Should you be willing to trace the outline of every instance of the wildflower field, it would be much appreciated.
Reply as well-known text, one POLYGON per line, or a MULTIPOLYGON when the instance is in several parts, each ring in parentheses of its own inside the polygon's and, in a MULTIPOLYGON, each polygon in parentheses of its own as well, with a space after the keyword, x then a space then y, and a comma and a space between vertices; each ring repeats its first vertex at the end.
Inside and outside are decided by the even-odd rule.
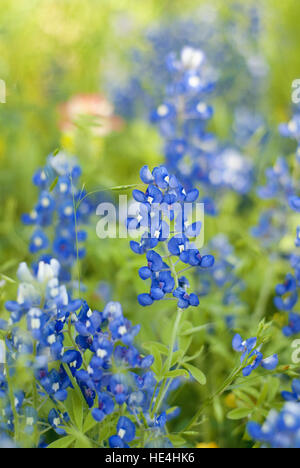
POLYGON ((0 27, 0 448, 83 448, 168 450, 179 449, 193 458, 172 460, 196 463, 195 453, 202 448, 300 448, 300 311, 298 307, 300 280, 300 3, 296 0, 216 0, 212 3, 205 0, 1 0, 0 27))

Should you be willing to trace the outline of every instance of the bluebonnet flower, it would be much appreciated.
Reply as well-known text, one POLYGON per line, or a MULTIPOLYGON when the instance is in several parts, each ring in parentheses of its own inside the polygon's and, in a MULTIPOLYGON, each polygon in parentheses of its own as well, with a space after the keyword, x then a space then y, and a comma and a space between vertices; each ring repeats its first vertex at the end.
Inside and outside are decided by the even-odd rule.
MULTIPOLYGON (((161 99, 162 89, 170 86, 170 72, 178 71, 183 63, 187 71, 193 71, 201 65, 205 65, 205 55, 209 56, 213 73, 217 75, 218 80, 216 94, 224 96, 225 89, 230 108, 239 109, 243 106, 243 111, 254 108, 258 109, 259 100, 264 89, 268 70, 263 56, 258 51, 258 46, 261 34, 261 18, 262 14, 259 8, 243 4, 236 4, 229 21, 212 5, 204 5, 198 8, 191 14, 186 14, 167 21, 152 25, 147 29, 144 39, 147 44, 147 53, 135 47, 130 53, 130 59, 133 69, 126 82, 118 82, 112 89, 116 106, 119 114, 129 119, 143 116, 145 107, 150 106, 161 99), (239 80, 234 72, 239 67, 239 80), (151 90, 147 85, 151 82, 151 90)), ((252 118, 247 126, 247 137, 251 137, 261 122, 256 118, 252 118)), ((115 72, 113 78, 109 77, 108 84, 110 88, 115 81, 115 72)), ((246 119, 241 117, 243 124, 246 119)))
POLYGON ((38 416, 37 411, 33 408, 29 406, 26 406, 24 409, 25 423, 25 432, 28 434, 33 434, 35 426, 36 425, 38 420, 38 416))
POLYGON ((151 305, 155 301, 163 299, 169 294, 178 299, 178 307, 183 308, 190 306, 197 306, 199 302, 197 295, 187 291, 188 284, 182 285, 178 284, 180 280, 171 257, 177 257, 177 263, 180 261, 185 264, 202 269, 207 269, 213 266, 214 260, 213 256, 209 255, 202 256, 197 248, 192 244, 191 239, 196 238, 200 235, 202 225, 200 220, 190 224, 189 220, 193 205, 198 197, 198 190, 194 189, 186 191, 173 175, 169 174, 168 170, 163 166, 155 167, 152 172, 145 165, 140 172, 141 180, 148 185, 145 193, 138 190, 133 191, 134 199, 148 209, 147 223, 142 234, 141 242, 131 241, 130 246, 135 253, 141 254, 146 253, 147 265, 139 269, 139 275, 142 280, 151 280, 150 292, 138 295, 138 302, 143 306, 151 305), (158 249, 163 244, 167 254, 167 262, 154 248, 158 249), (175 231, 169 240, 169 227, 164 228, 164 224, 169 224, 174 223, 175 231), (161 235, 161 229, 166 232, 161 235))
POLYGON ((110 447, 113 448, 129 448, 128 443, 130 443, 135 437, 135 432, 136 432, 134 423, 129 419, 126 417, 122 416, 119 420, 117 426, 117 435, 111 436, 109 440, 110 447))
POLYGON ((283 334, 288 337, 292 336, 292 335, 300 333, 300 315, 292 312, 289 314, 288 325, 283 328, 283 334))
POLYGON ((250 190, 253 184, 254 176, 254 170, 252 162, 233 148, 226 148, 225 150, 220 152, 213 158, 209 174, 209 180, 212 186, 218 188, 230 188, 239 194, 247 194, 250 190))
POLYGON ((278 284, 276 287, 276 292, 277 296, 275 297, 274 302, 276 306, 279 310, 283 310, 288 311, 292 310, 298 300, 297 283, 295 278, 292 274, 288 273, 286 276, 286 281, 282 284, 278 284))
POLYGON ((251 232, 252 236, 259 239, 264 247, 270 248, 271 247, 277 245, 280 240, 285 235, 286 231, 286 207, 284 207, 283 210, 270 209, 265 211, 261 214, 257 225, 251 228, 251 232))
POLYGON ((294 379, 292 383, 292 392, 284 391, 282 393, 282 397, 287 401, 289 401, 300 402, 300 380, 298 379, 294 379))
POLYGON ((107 394, 105 393, 98 393, 97 397, 97 401, 98 407, 92 410, 92 414, 95 420, 99 422, 101 422, 105 417, 106 416, 112 413, 114 409, 114 403, 113 399, 107 394))
POLYGON ((41 368, 37 376, 42 387, 48 395, 50 395, 55 399, 59 401, 66 401, 68 394, 67 390, 71 385, 70 380, 66 374, 62 372, 58 372, 56 369, 52 369, 48 374, 47 370, 41 373, 41 368))
POLYGON ((249 422, 247 428, 251 437, 255 440, 271 448, 300 448, 300 404, 295 402, 291 401, 286 403, 280 412, 273 410, 270 412, 265 422, 261 425, 255 422, 249 422))
POLYGON ((239 334, 236 334, 233 339, 232 344, 233 349, 238 352, 242 353, 241 358, 241 363, 244 364, 243 370, 243 374, 245 377, 249 376, 252 372, 254 370, 260 366, 268 370, 273 370, 277 367, 278 363, 278 357, 276 354, 264 359, 262 353, 257 349, 255 349, 258 340, 254 337, 247 340, 243 340, 239 334))
POLYGON ((266 186, 258 188, 257 192, 260 198, 265 199, 272 199, 276 197, 283 199, 293 193, 293 183, 292 179, 287 162, 283 157, 278 158, 274 166, 266 170, 266 174, 267 182, 266 186))
MULTIPOLYGON (((101 313, 91 309, 85 301, 73 300, 58 280, 60 266, 58 260, 50 259, 49 263, 39 262, 37 269, 32 272, 24 263, 19 266, 18 275, 20 282, 17 301, 9 301, 6 306, 12 317, 3 326, 11 331, 6 341, 9 367, 14 367, 19 356, 32 355, 35 346, 36 357, 33 365, 37 388, 40 396, 49 396, 54 406, 49 412, 48 422, 59 436, 66 435, 66 426, 69 420, 69 415, 61 411, 59 405, 67 399, 75 381, 88 405, 95 420, 99 422, 115 411, 117 407, 125 404, 128 412, 137 417, 141 410, 150 420, 151 404, 154 388, 159 389, 155 377, 149 369, 153 362, 152 355, 143 355, 134 345, 134 340, 141 327, 133 325, 124 317, 120 303, 109 302, 101 313), (70 346, 65 349, 65 328, 71 325, 76 334, 70 346), (24 337, 17 328, 22 316, 26 316, 28 335, 24 337), (69 377, 66 366, 69 368, 74 380, 69 377), (85 353, 89 351, 87 364, 85 353)), ((126 447, 134 438, 135 428, 133 422, 126 424, 126 418, 118 423, 116 441, 111 443, 126 447)), ((25 408, 26 420, 26 432, 33 435, 33 426, 38 423, 38 416, 25 408)), ((8 402, 5 411, 5 424, 1 427, 12 432, 14 426, 14 417, 8 402)), ((6 376, 0 371, 0 395, 3 401, 8 401, 8 389, 6 376)), ((16 410, 21 413, 25 394, 16 390, 15 397, 16 410)))
POLYGON ((31 253, 36 253, 42 250, 48 249, 49 243, 48 239, 46 235, 41 229, 37 229, 32 236, 31 239, 29 248, 31 253))
POLYGON ((22 216, 22 220, 26 224, 35 226, 35 230, 31 238, 29 249, 31 253, 43 253, 49 251, 61 262, 60 279, 70 280, 70 271, 77 257, 81 258, 86 254, 82 244, 86 239, 86 233, 80 226, 87 224, 95 207, 93 202, 79 186, 79 178, 81 171, 75 158, 60 151, 57 155, 50 155, 44 168, 38 170, 33 178, 33 182, 40 190, 38 202, 31 212, 22 216), (75 218, 75 206, 76 208, 76 221, 75 218), (75 228, 75 221, 77 229, 77 234, 75 228))
POLYGON ((67 414, 63 414, 57 410, 53 408, 49 413, 48 417, 48 421, 49 423, 58 435, 62 436, 66 435, 66 432, 64 428, 65 424, 65 422, 69 422, 69 418, 67 414))
MULTIPOLYGON (((127 84, 118 83, 116 101, 118 111, 129 119, 138 115, 144 118, 146 109, 150 107, 150 120, 157 125, 165 140, 165 166, 174 173, 186 188, 200 184, 205 194, 201 193, 201 198, 205 203, 205 209, 208 214, 216 215, 217 209, 216 187, 222 192, 225 189, 235 190, 240 194, 248 193, 253 183, 253 164, 236 147, 244 147, 251 137, 259 131, 265 123, 259 112, 253 113, 252 108, 259 109, 260 94, 268 71, 267 64, 255 45, 259 37, 258 32, 253 33, 252 20, 255 15, 255 25, 260 23, 258 10, 239 5, 235 12, 235 17, 229 22, 224 22, 216 10, 211 14, 193 12, 193 16, 181 18, 152 28, 147 32, 146 39, 150 47, 147 52, 134 49, 130 58, 134 68, 133 76, 129 77, 127 84), (234 108, 235 122, 232 136, 236 143, 233 148, 224 149, 207 130, 206 126, 213 114, 213 106, 209 103, 211 91, 223 98, 225 91, 229 112, 234 108), (239 67, 239 83, 232 71, 239 67), (249 20, 241 27, 240 15, 249 20), (132 102, 138 103, 134 111, 132 102), (151 81, 151 89, 147 86, 151 81), (209 64, 205 57, 209 57, 209 64)), ((263 137, 259 143, 263 143, 263 137)))

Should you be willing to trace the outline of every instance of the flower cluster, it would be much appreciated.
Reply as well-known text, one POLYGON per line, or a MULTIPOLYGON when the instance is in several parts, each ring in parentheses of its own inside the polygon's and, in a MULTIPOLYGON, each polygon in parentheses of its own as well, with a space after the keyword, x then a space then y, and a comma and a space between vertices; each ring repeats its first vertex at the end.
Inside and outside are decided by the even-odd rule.
POLYGON ((136 47, 130 51, 130 60, 133 69, 128 77, 116 83, 115 73, 112 80, 108 71, 108 86, 112 93, 119 114, 124 116, 128 119, 144 116, 145 106, 151 107, 161 99, 163 89, 169 86, 170 76, 165 66, 165 58, 180 52, 187 45, 191 48, 203 50, 210 59, 212 66, 213 72, 218 78, 216 93, 221 96, 226 93, 226 99, 232 108, 238 111, 237 122, 239 126, 235 125, 235 135, 244 142, 250 138, 261 124, 262 118, 258 112, 254 114, 252 109, 259 109, 259 99, 264 89, 268 68, 259 46, 262 28, 261 23, 262 12, 260 7, 251 5, 237 4, 231 14, 231 18, 228 22, 214 5, 204 5, 200 7, 190 15, 185 12, 184 16, 179 17, 150 26, 145 33, 145 40, 147 44, 147 54, 144 48, 140 49, 136 47), (233 71, 239 69, 238 77, 233 71))
POLYGON ((235 12, 237 17, 230 24, 224 23, 217 11, 199 13, 198 17, 180 19, 170 23, 154 27, 147 32, 146 39, 150 45, 148 53, 134 49, 131 59, 135 70, 134 75, 129 77, 127 86, 120 83, 115 94, 115 101, 120 113, 130 119, 151 107, 150 120, 158 126, 165 140, 165 165, 172 173, 176 174, 185 187, 203 185, 204 191, 203 196, 208 214, 215 214, 218 205, 214 190, 231 189, 243 195, 248 193, 253 184, 254 176, 253 162, 244 154, 246 143, 255 135, 263 130, 259 144, 265 141, 265 121, 259 112, 253 112, 253 108, 259 109, 259 103, 253 104, 260 94, 268 69, 257 45, 260 35, 260 12, 258 8, 249 8, 239 5, 235 12), (234 123, 231 130, 231 145, 218 143, 214 135, 207 131, 206 126, 213 114, 213 108, 209 101, 212 90, 215 97, 225 95, 234 110, 234 123), (245 72, 245 76, 237 81, 232 71, 235 67, 239 67, 239 74, 245 72), (240 27, 239 14, 250 21, 240 27), (209 57, 209 65, 205 57, 209 57), (136 109, 132 108, 137 102, 136 109), (218 34, 222 30, 222 37, 218 34))
POLYGON ((258 442, 266 446, 273 448, 300 448, 300 406, 299 402, 300 398, 300 380, 294 380, 292 384, 292 392, 282 392, 282 395, 287 402, 279 412, 272 410, 268 416, 265 422, 261 425, 255 422, 250 422, 248 425, 248 431, 251 437, 258 442))
MULTIPOLYGON (((266 173, 267 179, 267 183, 265 187, 260 187, 258 191, 259 196, 263 199, 269 199, 276 200, 276 206, 262 214, 259 225, 253 231, 254 235, 262 238, 264 243, 269 246, 275 242, 277 244, 287 231, 286 217, 289 209, 297 213, 300 211, 300 199, 297 193, 297 188, 288 163, 284 158, 279 158, 273 168, 267 169, 266 173)), ((291 253, 289 256, 290 265, 293 271, 286 274, 285 281, 276 285, 274 303, 277 309, 289 313, 288 323, 283 328, 283 332, 285 336, 291 336, 300 332, 300 316, 294 310, 298 302, 298 290, 300 278, 300 258, 298 253, 291 253)), ((299 117, 297 113, 288 124, 281 124, 279 130, 282 135, 296 140, 299 145, 299 135, 298 126, 299 117)), ((300 228, 298 227, 296 231, 295 248, 300 246, 299 238, 300 228)), ((299 146, 297 150, 296 165, 299 161, 299 146)))
MULTIPOLYGON (((149 369, 153 362, 152 355, 143 355, 134 345, 134 340, 140 329, 139 325, 134 327, 123 315, 121 305, 115 302, 108 303, 102 312, 91 310, 87 303, 81 300, 72 300, 65 286, 59 283, 60 264, 56 259, 52 259, 47 263, 40 261, 35 272, 31 272, 25 263, 21 263, 18 272, 19 284, 17 301, 8 301, 5 308, 11 313, 8 321, 1 320, 1 328, 6 331, 7 360, 11 369, 16 368, 19 358, 26 356, 33 367, 37 391, 41 397, 49 397, 53 404, 48 416, 48 422, 58 435, 65 435, 70 418, 64 404, 70 397, 70 391, 78 389, 96 422, 102 422, 108 415, 119 414, 119 408, 125 404, 129 414, 139 425, 141 412, 148 421, 149 429, 149 441, 162 436, 165 427, 157 425, 158 414, 150 415, 159 390, 154 374, 149 369), (19 327, 23 316, 26 322, 26 332, 19 327)), ((0 374, 0 397, 3 401, 2 428, 11 432, 14 428, 14 413, 9 397, 8 383, 4 370, 0 374)), ((110 438, 110 446, 115 447, 124 447, 133 440, 135 432, 135 424, 125 417, 120 419, 117 425, 117 435, 110 438)), ((33 431, 34 426, 41 423, 35 409, 29 406, 23 406, 25 391, 15 391, 15 408, 19 415, 25 415, 26 427, 27 432, 33 431)))
POLYGON ((183 309, 192 306, 198 306, 199 300, 195 293, 188 294, 189 281, 177 272, 176 267, 180 262, 186 265, 185 269, 194 268, 207 269, 213 265, 215 259, 210 255, 202 255, 190 239, 195 239, 200 235, 202 224, 199 220, 192 223, 188 221, 193 213, 193 204, 197 200, 199 193, 196 188, 186 192, 175 176, 169 174, 165 166, 155 167, 151 173, 148 167, 144 166, 140 172, 141 180, 148 186, 145 192, 138 190, 133 190, 133 197, 138 203, 136 216, 127 220, 128 229, 134 229, 143 230, 140 242, 134 241, 130 242, 131 249, 138 254, 146 254, 147 266, 142 267, 139 271, 140 279, 151 281, 149 293, 145 293, 138 296, 139 303, 143 306, 151 305, 154 301, 163 299, 170 293, 178 300, 178 307, 183 309), (163 256, 153 249, 164 249, 163 256), (175 228, 173 232, 170 228, 171 222, 175 228))
POLYGON ((247 194, 253 185, 253 163, 233 147, 221 147, 213 134, 207 132, 206 125, 213 115, 213 107, 206 103, 208 95, 215 87, 215 76, 211 69, 206 63, 206 59, 202 50, 184 46, 179 56, 171 53, 167 59, 167 65, 170 75, 170 79, 165 100, 151 113, 151 121, 159 126, 160 132, 166 141, 165 148, 166 167, 177 175, 179 179, 187 189, 200 184, 204 190, 203 196, 206 212, 212 215, 216 214, 217 207, 215 194, 216 190, 230 189, 240 194, 247 194))
POLYGON ((60 278, 65 281, 71 281, 71 268, 77 258, 81 258, 86 254, 83 246, 88 234, 80 226, 87 224, 91 215, 94 211, 94 205, 86 193, 79 185, 81 170, 75 158, 60 152, 49 156, 45 167, 37 171, 33 178, 33 184, 39 188, 39 196, 37 204, 31 212, 22 216, 23 223, 27 225, 34 225, 35 229, 31 237, 29 248, 32 254, 43 254, 42 259, 47 258, 48 253, 58 259, 61 264, 60 278))
POLYGON ((243 373, 244 377, 250 376, 251 372, 260 366, 268 370, 273 370, 277 367, 278 363, 278 357, 276 354, 264 359, 263 355, 260 350, 261 346, 256 349, 257 342, 257 338, 254 337, 247 340, 243 340, 239 334, 236 334, 233 339, 232 344, 233 349, 238 352, 242 353, 241 358, 241 362, 243 366, 243 373))

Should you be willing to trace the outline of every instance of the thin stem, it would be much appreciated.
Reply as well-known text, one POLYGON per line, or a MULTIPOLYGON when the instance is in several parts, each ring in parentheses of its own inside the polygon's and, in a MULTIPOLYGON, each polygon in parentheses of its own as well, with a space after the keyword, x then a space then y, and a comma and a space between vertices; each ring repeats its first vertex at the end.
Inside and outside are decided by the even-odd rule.
POLYGON ((207 407, 211 405, 215 398, 220 397, 232 383, 238 375, 243 368, 243 365, 242 365, 232 372, 222 385, 217 392, 210 397, 205 400, 201 408, 197 411, 195 415, 189 423, 184 429, 183 432, 185 432, 191 429, 197 422, 199 418, 207 407))
POLYGON ((82 198, 80 198, 77 204, 77 209, 83 201, 87 198, 92 195, 109 191, 116 191, 127 190, 129 189, 138 187, 144 185, 142 184, 129 184, 131 185, 126 185, 109 187, 105 189, 97 190, 89 192, 82 198))
POLYGON ((81 281, 80 266, 79 255, 78 236, 77 216, 77 209, 75 201, 74 187, 73 184, 72 177, 70 176, 71 183, 72 189, 73 206, 74 214, 75 237, 76 241, 76 251, 77 263, 78 283, 78 293, 80 299, 81 293, 81 281))
POLYGON ((175 281, 175 284, 176 288, 178 287, 179 283, 178 279, 178 275, 174 264, 172 260, 171 256, 169 256, 169 254, 167 246, 165 242, 163 244, 166 255, 166 258, 168 258, 170 267, 175 281))
MULTIPOLYGON (((182 314, 182 310, 178 308, 172 332, 171 340, 169 348, 169 351, 166 362, 166 372, 167 372, 171 369, 172 363, 173 352, 176 341, 177 336, 181 318, 182 314)), ((164 378, 157 398, 153 409, 153 415, 158 411, 163 400, 165 392, 164 391, 168 379, 164 378)))
POLYGON ((8 363, 6 361, 5 365, 6 375, 8 387, 8 393, 11 407, 14 418, 14 438, 15 442, 17 442, 19 437, 19 426, 18 415, 15 404, 15 400, 12 381, 10 375, 8 363))
POLYGON ((85 369, 87 369, 87 365, 85 361, 84 356, 74 339, 72 333, 72 319, 71 314, 68 321, 68 327, 67 332, 73 347, 79 352, 82 358, 83 364, 85 369))
POLYGON ((63 363, 63 367, 71 381, 75 391, 83 403, 85 407, 88 406, 86 401, 78 384, 76 380, 72 374, 69 367, 66 363, 63 363))
MULTIPOLYGON (((38 395, 36 381, 34 377, 33 380, 32 385, 33 403, 33 407, 35 410, 37 415, 38 413, 38 395)), ((35 447, 38 443, 39 437, 39 433, 37 424, 35 424, 34 429, 34 441, 35 447)), ((33 350, 33 354, 35 360, 36 358, 36 347, 37 349, 36 341, 34 341, 33 350)))
POLYGON ((180 274, 191 269, 195 268, 195 266, 191 266, 187 267, 179 271, 178 274, 180 274))
POLYGON ((253 316, 253 318, 256 322, 261 320, 265 312, 268 300, 269 300, 271 290, 273 282, 274 268, 274 264, 270 263, 267 268, 265 274, 261 289, 259 295, 255 308, 253 316))

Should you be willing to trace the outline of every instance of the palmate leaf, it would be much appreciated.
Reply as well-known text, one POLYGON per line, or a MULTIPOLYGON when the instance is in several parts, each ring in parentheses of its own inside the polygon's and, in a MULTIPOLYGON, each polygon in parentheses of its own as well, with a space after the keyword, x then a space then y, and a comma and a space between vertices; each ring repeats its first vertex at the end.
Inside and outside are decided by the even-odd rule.
POLYGON ((91 448, 91 443, 87 437, 80 431, 77 428, 73 427, 66 427, 65 429, 68 434, 73 437, 73 438, 76 442, 78 448, 91 448))
POLYGON ((83 421, 83 407, 81 399, 75 391, 73 389, 72 394, 72 403, 73 409, 74 421, 76 425, 77 428, 81 430, 82 429, 83 421))
POLYGON ((96 423, 97 425, 98 423, 93 417, 91 413, 91 411, 89 411, 85 419, 83 426, 83 433, 85 433, 85 434, 95 427, 96 423))

